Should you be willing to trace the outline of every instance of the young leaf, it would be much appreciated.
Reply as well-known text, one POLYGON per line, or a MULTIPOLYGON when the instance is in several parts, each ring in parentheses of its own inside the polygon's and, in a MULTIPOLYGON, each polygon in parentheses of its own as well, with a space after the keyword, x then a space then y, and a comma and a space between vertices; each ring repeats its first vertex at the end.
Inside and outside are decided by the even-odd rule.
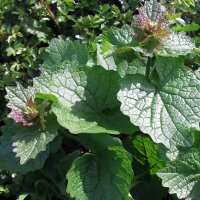
MULTIPOLYGON (((167 23, 165 19, 164 12, 164 7, 156 0, 151 0, 149 1, 145 1, 145 2, 144 6, 143 6, 138 9, 140 14, 143 14, 149 21, 147 22, 153 22, 157 23, 162 22, 162 26, 165 27, 169 24, 164 24, 167 23)), ((142 21, 141 17, 140 20, 142 26, 145 22, 146 21, 142 21)))
MULTIPOLYGON (((7 105, 7 107, 11 109, 11 111, 8 116, 9 117, 13 119, 14 119, 15 122, 18 122, 23 123, 24 126, 30 126, 33 124, 27 120, 24 115, 24 110, 30 102, 33 106, 34 101, 34 97, 35 97, 33 88, 29 87, 26 90, 22 85, 18 84, 17 83, 17 87, 6 87, 7 95, 4 97, 9 101, 7 105)), ((34 108, 34 110, 31 114, 35 115, 37 111, 34 108), (34 112, 35 110, 35 114, 34 112)))
POLYGON ((184 154, 180 154, 176 160, 167 163, 165 168, 161 169, 157 174, 162 180, 162 185, 165 187, 169 187, 169 193, 172 194, 176 193, 178 197, 178 198, 183 199, 181 198, 194 199, 199 199, 200 179, 200 153, 199 149, 191 149, 190 151, 184 154))
MULTIPOLYGON (((82 46, 76 42, 64 41, 63 40, 56 43, 56 44, 65 43, 65 52, 73 52, 73 56, 71 57, 65 57, 66 61, 58 62, 54 65, 50 63, 46 60, 54 60, 50 55, 49 53, 46 59, 41 68, 41 76, 34 80, 34 87, 37 92, 55 95, 59 101, 53 105, 53 112, 57 115, 58 121, 61 125, 70 130, 71 133, 84 133, 82 132, 93 133, 106 132, 116 134, 121 132, 132 133, 136 130, 134 126, 132 126, 128 118, 121 113, 119 107, 119 103, 116 98, 117 91, 119 90, 119 77, 117 73, 109 72, 100 67, 86 67, 79 64, 83 63, 82 60, 81 54, 78 55, 79 52, 74 52, 73 49, 84 49, 84 45, 82 46)), ((54 41, 54 39, 47 51, 50 52, 53 50, 61 48, 60 45, 56 46, 54 41)), ((55 57, 59 57, 56 52, 51 55, 55 57)))
MULTIPOLYGON (((186 54, 190 53, 195 47, 190 38, 186 36, 184 32, 180 32, 176 33, 169 28, 169 21, 166 19, 164 10, 166 9, 159 3, 155 0, 145 1, 145 5, 139 8, 139 14, 134 17, 134 22, 132 23, 133 31, 134 32, 133 36, 139 43, 140 48, 147 50, 150 54, 154 52, 161 54, 169 54, 177 56, 177 55, 186 54)), ((141 53, 145 54, 145 50, 141 53)))
POLYGON ((147 80, 144 76, 136 74, 137 75, 128 76, 121 82, 121 89, 118 94, 118 98, 121 102, 121 111, 130 117, 131 122, 135 125, 140 127, 141 131, 150 135, 153 140, 157 143, 163 143, 166 147, 170 148, 177 145, 184 146, 191 146, 193 142, 193 138, 190 132, 190 128, 195 127, 199 127, 200 115, 199 111, 200 107, 199 98, 200 100, 200 83, 192 71, 191 71, 184 66, 182 58, 158 58, 155 64, 160 80, 156 85, 147 80))
MULTIPOLYGON (((121 199, 128 200, 133 199, 128 195, 130 188, 133 174, 131 164, 131 160, 130 156, 122 146, 116 141, 109 136, 98 135, 93 135, 92 140, 97 141, 101 145, 96 148, 92 144, 92 151, 96 153, 87 153, 75 160, 71 168, 67 174, 68 183, 67 192, 69 192, 72 198, 74 198, 77 200, 85 200, 83 199, 94 200, 92 199, 99 200, 104 199, 108 200, 112 199, 121 200, 121 199)), ((86 140, 87 145, 91 146, 86 140)), ((87 138, 90 139, 90 137, 87 138)))

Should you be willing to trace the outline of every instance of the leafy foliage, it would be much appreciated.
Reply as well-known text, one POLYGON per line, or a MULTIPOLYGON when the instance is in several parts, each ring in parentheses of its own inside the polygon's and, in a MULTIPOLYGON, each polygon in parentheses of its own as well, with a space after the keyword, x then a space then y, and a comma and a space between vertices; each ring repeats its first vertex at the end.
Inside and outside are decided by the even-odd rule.
POLYGON ((199 119, 198 113, 199 107, 198 98, 199 90, 199 82, 194 75, 194 74, 184 67, 182 59, 160 58, 155 63, 155 65, 159 78, 158 82, 154 83, 149 82, 144 76, 140 75, 127 76, 122 82, 121 89, 118 94, 118 98, 122 104, 121 108, 122 112, 130 117, 132 123, 140 127, 141 131, 150 135, 155 142, 162 143, 168 147, 172 147, 176 144, 182 146, 191 146, 193 141, 192 136, 190 133, 190 128, 198 127, 199 119), (187 97, 183 96, 186 91, 187 93, 187 97), (193 89, 197 90, 195 93, 193 89))
POLYGON ((199 2, 194 0, 175 1, 158 0, 133 1, 129 0, 109 1, 85 0, 81 1, 67 0, 63 1, 59 0, 38 1, 28 0, 2 0, 0 4, 0 94, 0 199, 49 200, 100 200, 107 199, 132 200, 175 200, 179 199, 196 200, 200 198, 200 178, 199 174, 200 162, 200 136, 199 132, 200 112, 200 77, 199 73, 200 61, 199 2))
POLYGON ((133 173, 131 166, 131 159, 129 154, 123 148, 118 141, 111 138, 107 136, 100 135, 98 136, 89 137, 81 136, 80 140, 87 144, 86 146, 92 146, 92 153, 88 153, 83 155, 74 162, 71 168, 67 174, 67 177, 69 185, 67 190, 71 195, 71 197, 75 197, 75 199, 130 199, 128 196, 130 186, 133 173), (88 143, 88 140, 98 143, 98 147, 96 147, 92 144, 88 143))
POLYGON ((199 161, 200 160, 199 149, 192 149, 190 151, 180 155, 175 161, 170 161, 172 162, 167 163, 166 167, 158 172, 158 176, 162 178, 163 180, 162 184, 165 186, 170 188, 169 192, 172 193, 176 193, 178 197, 178 198, 197 199, 199 198, 199 190, 198 192, 200 180, 199 171, 200 164, 199 161))

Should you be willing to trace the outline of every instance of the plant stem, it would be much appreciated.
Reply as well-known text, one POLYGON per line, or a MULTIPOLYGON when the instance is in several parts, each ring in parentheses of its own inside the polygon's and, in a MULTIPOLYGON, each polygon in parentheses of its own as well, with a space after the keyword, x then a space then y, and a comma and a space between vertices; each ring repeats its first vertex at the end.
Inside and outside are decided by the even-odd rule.
POLYGON ((155 59, 155 55, 152 56, 154 57, 149 57, 147 63, 146 70, 146 74, 145 74, 147 79, 149 80, 150 78, 150 71, 154 64, 155 59))
POLYGON ((51 19, 55 24, 58 29, 59 29, 59 26, 56 20, 56 18, 52 11, 51 11, 50 7, 45 4, 44 0, 40 0, 40 4, 44 7, 45 11, 47 12, 51 19))

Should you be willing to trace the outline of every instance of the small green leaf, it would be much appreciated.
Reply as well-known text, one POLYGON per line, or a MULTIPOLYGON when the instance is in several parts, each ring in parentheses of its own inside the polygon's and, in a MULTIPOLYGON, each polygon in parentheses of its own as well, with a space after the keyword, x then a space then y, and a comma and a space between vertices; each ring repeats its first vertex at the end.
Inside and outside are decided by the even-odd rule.
POLYGON ((0 11, 4 11, 4 12, 8 10, 10 8, 15 4, 15 0, 1 0, 0 5, 0 11))
POLYGON ((45 22, 36 20, 30 17, 25 17, 21 22, 21 26, 23 27, 25 31, 31 34, 35 35, 39 38, 46 38, 51 35, 51 29, 49 28, 48 27, 45 22))
POLYGON ((191 23, 193 24, 188 24, 184 26, 177 26, 173 27, 173 30, 177 31, 181 31, 186 32, 196 31, 200 29, 200 25, 199 24, 191 23))

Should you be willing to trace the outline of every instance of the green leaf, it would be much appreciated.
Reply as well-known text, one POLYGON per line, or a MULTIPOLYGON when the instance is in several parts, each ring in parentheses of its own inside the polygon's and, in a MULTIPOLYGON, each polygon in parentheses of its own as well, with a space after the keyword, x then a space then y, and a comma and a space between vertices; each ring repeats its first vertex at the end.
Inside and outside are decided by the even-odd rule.
POLYGON ((173 27, 173 30, 187 32, 196 31, 200 29, 200 25, 199 24, 191 23, 193 24, 188 24, 184 26, 179 26, 181 25, 173 27))
POLYGON ((199 111, 200 107, 199 99, 200 97, 200 83, 192 71, 184 66, 182 58, 163 58, 161 57, 156 60, 155 66, 160 80, 154 84, 141 75, 135 74, 137 75, 128 76, 121 82, 121 89, 118 94, 118 98, 121 102, 121 111, 130 117, 131 122, 135 125, 140 127, 141 131, 150 135, 154 142, 159 143, 163 143, 166 147, 171 148, 177 145, 184 146, 191 146, 193 142, 193 138, 190 132, 190 128, 199 127, 200 115, 199 111))
POLYGON ((104 33, 103 37, 107 38, 105 39, 107 40, 113 45, 115 45, 121 47, 128 45, 132 42, 133 42, 133 32, 132 28, 127 25, 125 25, 120 29, 116 27, 113 27, 108 31, 104 33))
MULTIPOLYGON (((46 179, 49 184, 50 182, 54 183, 54 190, 58 192, 55 193, 59 193, 56 195, 59 197, 63 196, 64 199, 68 200, 70 199, 68 194, 66 192, 66 173, 68 172, 72 165, 73 161, 79 157, 80 155, 79 149, 71 153, 68 153, 66 156, 66 153, 60 148, 58 152, 49 156, 49 157, 45 163, 44 167, 43 167, 39 173, 41 173, 45 176, 43 177, 48 177, 48 180, 46 179)), ((47 189, 47 193, 49 190, 50 189, 47 189)))
POLYGON ((39 38, 46 38, 51 35, 51 29, 49 28, 48 27, 45 22, 39 21, 34 19, 30 17, 25 17, 27 18, 23 18, 22 22, 21 20, 21 25, 24 29, 27 32, 31 34, 35 35, 39 38))
POLYGON ((106 52, 102 53, 102 50, 103 46, 99 45, 97 45, 97 65, 101 65, 103 67, 108 70, 112 70, 116 71, 117 70, 117 66, 113 57, 111 54, 112 54, 114 50, 112 49, 110 49, 106 52))
POLYGON ((140 74, 145 75, 146 68, 145 64, 138 59, 134 59, 130 62, 125 61, 127 60, 123 60, 117 64, 118 68, 118 72, 122 78, 123 77, 124 77, 129 74, 140 74))
POLYGON ((178 197, 178 198, 183 199, 181 198, 194 199, 199 199, 200 179, 200 153, 199 149, 191 149, 190 151, 184 154, 180 154, 176 160, 167 163, 165 168, 161 169, 157 174, 162 180, 162 185, 165 187, 169 187, 169 193, 172 194, 176 193, 178 197))
POLYGON ((98 15, 93 15, 95 16, 87 15, 89 16, 81 17, 79 18, 74 26, 74 27, 79 29, 90 28, 96 28, 100 26, 101 24, 105 22, 105 19, 98 15))
POLYGON ((41 68, 42 73, 40 77, 34 80, 34 87, 37 92, 55 95, 59 102, 54 104, 52 108, 58 119, 58 122, 64 127, 70 130, 71 133, 81 133, 85 132, 90 133, 98 133, 100 132, 118 134, 121 132, 128 133, 133 133, 137 129, 130 123, 129 119, 120 112, 119 105, 119 101, 115 98, 119 89, 119 76, 115 73, 106 70, 100 67, 87 67, 80 65, 86 63, 85 56, 82 51, 83 58, 79 52, 82 47, 83 51, 85 47, 76 42, 73 42, 60 40, 55 44, 54 39, 47 51, 47 57, 45 57, 45 61, 41 68), (58 52, 48 53, 59 48, 59 52, 73 52, 73 54, 61 59, 58 55, 58 52), (51 65, 50 60, 58 62, 51 65), (61 49, 61 42, 64 49, 61 49), (56 58, 60 59, 59 63, 56 58), (76 53, 75 50, 79 50, 76 53))
POLYGON ((98 45, 97 48, 97 64, 100 65, 107 70, 110 70, 117 71, 121 77, 123 77, 128 74, 137 74, 135 73, 145 74, 146 67, 144 63, 138 59, 131 59, 130 63, 129 61, 128 63, 127 59, 133 56, 133 49, 128 47, 127 48, 125 47, 119 48, 114 50, 114 49, 108 51, 104 53, 103 53, 100 45, 98 45))
POLYGON ((163 167, 163 162, 160 161, 157 154, 158 150, 158 148, 157 144, 153 143, 151 139, 146 136, 142 135, 138 135, 132 140, 132 144, 133 146, 140 154, 138 157, 138 159, 143 159, 147 160, 151 174, 155 174, 157 171, 163 167))
MULTIPOLYGON (((71 168, 67 174, 68 184, 67 191, 71 197, 77 200, 94 200, 101 200, 103 199, 108 200, 113 199, 120 200, 122 199, 126 200, 131 199, 128 195, 131 185, 133 174, 131 164, 131 160, 130 156, 123 147, 109 136, 105 136, 101 135, 100 136, 94 135, 92 140, 98 141, 100 145, 96 151, 95 149, 95 154, 91 153, 87 153, 75 160, 71 168)), ((93 146, 92 149, 96 147, 93 146)))
POLYGON ((50 43, 49 47, 48 47, 43 55, 43 64, 41 68, 42 69, 48 69, 54 72, 58 70, 57 67, 65 63, 72 63, 78 65, 83 65, 87 63, 88 59, 88 51, 86 45, 81 44, 77 41, 71 42, 73 41, 65 40, 60 37, 60 38, 53 39, 50 43))
POLYGON ((42 167, 45 161, 49 154, 49 143, 53 141, 53 140, 57 135, 57 130, 58 126, 56 122, 55 117, 49 116, 46 122, 48 126, 44 129, 38 126, 25 127, 19 124, 10 121, 7 125, 2 128, 3 134, 1 138, 0 153, 0 162, 1 168, 14 172, 25 173, 29 171, 33 171, 42 167))
POLYGON ((159 54, 171 54, 176 56, 177 55, 182 55, 190 53, 194 48, 195 50, 195 46, 191 39, 183 32, 173 32, 162 42, 163 44, 163 50, 160 51, 159 54))
POLYGON ((29 193, 24 193, 20 195, 19 195, 17 199, 18 200, 22 200, 27 199, 25 198, 29 196, 29 193))

